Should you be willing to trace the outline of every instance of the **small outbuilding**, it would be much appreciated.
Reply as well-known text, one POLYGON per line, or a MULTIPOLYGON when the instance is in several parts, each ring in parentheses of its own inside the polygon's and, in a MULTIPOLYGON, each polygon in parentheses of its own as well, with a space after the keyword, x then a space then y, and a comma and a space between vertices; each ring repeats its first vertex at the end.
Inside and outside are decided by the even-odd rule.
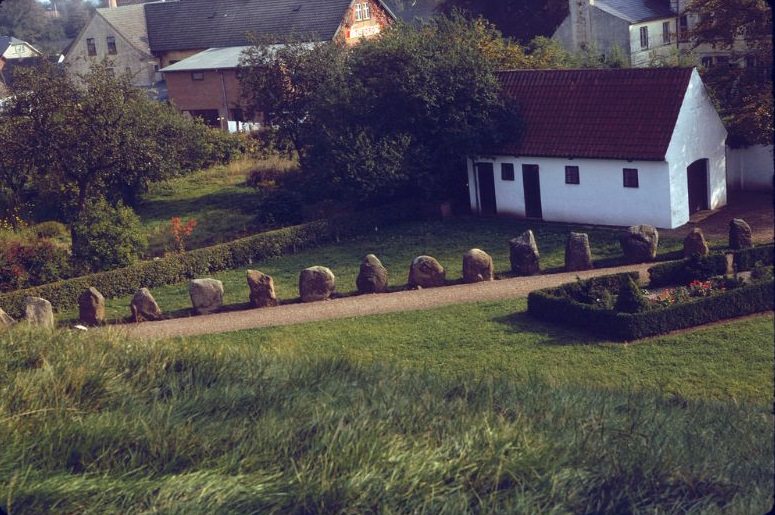
POLYGON ((726 131, 696 70, 692 68, 648 68, 644 69, 538 70, 505 71, 498 75, 508 102, 513 103, 522 118, 520 134, 507 135, 505 142, 468 161, 468 178, 471 208, 474 212, 485 215, 501 214, 554 221, 614 225, 650 224, 660 228, 675 228, 688 222, 691 214, 700 210, 715 209, 726 204, 726 131))

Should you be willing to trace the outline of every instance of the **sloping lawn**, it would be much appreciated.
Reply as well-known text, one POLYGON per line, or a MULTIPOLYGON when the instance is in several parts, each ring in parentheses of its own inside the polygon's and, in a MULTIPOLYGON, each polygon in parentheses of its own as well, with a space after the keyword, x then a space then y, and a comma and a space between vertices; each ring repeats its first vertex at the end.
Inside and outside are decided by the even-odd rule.
POLYGON ((402 512, 463 513, 764 513, 770 508, 773 485, 772 362, 772 315, 753 318, 627 346, 609 345, 527 320, 522 300, 449 307, 441 309, 163 342, 124 341, 114 333, 60 331, 49 335, 17 329, 0 335, 0 508, 12 513, 64 512, 69 513, 395 513, 402 512))
MULTIPOLYGON (((391 287, 400 288, 406 284, 409 265, 414 256, 426 254, 436 257, 446 269, 448 281, 459 280, 462 270, 462 254, 472 248, 481 248, 493 257, 496 273, 508 276, 510 268, 508 240, 531 228, 535 232, 543 269, 558 269, 564 265, 564 251, 567 234, 571 231, 581 231, 589 234, 593 257, 600 264, 610 264, 622 255, 618 239, 619 229, 612 228, 533 222, 510 219, 484 219, 472 217, 443 221, 407 223, 385 228, 375 228, 374 232, 368 235, 256 263, 249 268, 261 270, 273 277, 278 297, 281 301, 292 301, 298 298, 298 273, 309 266, 320 265, 330 267, 336 276, 338 292, 345 294, 355 292, 355 282, 362 257, 369 253, 375 253, 389 270, 391 287)), ((186 283, 155 288, 152 292, 163 312, 186 316, 191 306, 186 283)), ((245 268, 217 273, 211 276, 224 282, 225 291, 224 303, 235 307, 248 302, 249 291, 245 276, 245 268)), ((130 296, 107 300, 107 317, 117 321, 128 316, 130 296)), ((667 238, 660 242, 660 254, 681 250, 681 239, 667 238)), ((58 317, 65 321, 77 319, 77 310, 69 310, 58 317)))

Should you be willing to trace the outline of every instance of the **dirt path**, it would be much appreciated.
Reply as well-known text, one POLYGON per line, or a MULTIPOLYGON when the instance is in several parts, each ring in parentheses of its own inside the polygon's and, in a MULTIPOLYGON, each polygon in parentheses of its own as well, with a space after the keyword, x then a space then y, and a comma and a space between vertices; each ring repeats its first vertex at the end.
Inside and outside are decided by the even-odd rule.
POLYGON ((446 305, 524 297, 531 291, 575 281, 576 277, 585 278, 628 271, 638 271, 642 281, 647 279, 647 269, 654 264, 643 264, 575 272, 505 279, 483 283, 454 285, 445 287, 412 291, 402 291, 384 294, 354 296, 313 303, 280 305, 276 307, 219 313, 208 315, 118 326, 113 326, 112 330, 123 332, 130 337, 146 339, 159 339, 178 336, 190 336, 235 331, 254 328, 287 325, 323 320, 355 317, 386 313, 429 309, 446 305))

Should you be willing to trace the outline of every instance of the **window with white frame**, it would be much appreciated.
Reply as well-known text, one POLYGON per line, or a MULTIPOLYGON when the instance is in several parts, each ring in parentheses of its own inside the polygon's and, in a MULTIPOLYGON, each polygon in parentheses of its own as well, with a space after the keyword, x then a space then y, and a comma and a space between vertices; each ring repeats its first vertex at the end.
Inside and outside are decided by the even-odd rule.
POLYGON ((663 22, 662 27, 662 38, 663 44, 669 44, 671 39, 670 34, 670 22, 663 22))
POLYGON ((371 18, 370 11, 370 7, 368 2, 364 2, 362 3, 356 3, 354 12, 355 16, 355 21, 362 21, 367 20, 371 18))
POLYGON ((645 26, 640 28, 640 43, 641 49, 645 49, 649 48, 648 28, 649 27, 645 26))

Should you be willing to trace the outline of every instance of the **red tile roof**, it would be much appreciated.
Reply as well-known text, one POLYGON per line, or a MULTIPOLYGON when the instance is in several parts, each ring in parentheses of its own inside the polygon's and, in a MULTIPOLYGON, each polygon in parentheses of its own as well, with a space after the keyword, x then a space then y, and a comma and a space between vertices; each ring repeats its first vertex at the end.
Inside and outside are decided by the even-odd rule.
POLYGON ((565 70, 522 70, 501 72, 499 76, 505 95, 516 104, 524 123, 521 137, 500 146, 494 153, 499 154, 544 157, 575 157, 664 161, 677 118, 692 72, 692 68, 646 68, 642 69, 565 70))

